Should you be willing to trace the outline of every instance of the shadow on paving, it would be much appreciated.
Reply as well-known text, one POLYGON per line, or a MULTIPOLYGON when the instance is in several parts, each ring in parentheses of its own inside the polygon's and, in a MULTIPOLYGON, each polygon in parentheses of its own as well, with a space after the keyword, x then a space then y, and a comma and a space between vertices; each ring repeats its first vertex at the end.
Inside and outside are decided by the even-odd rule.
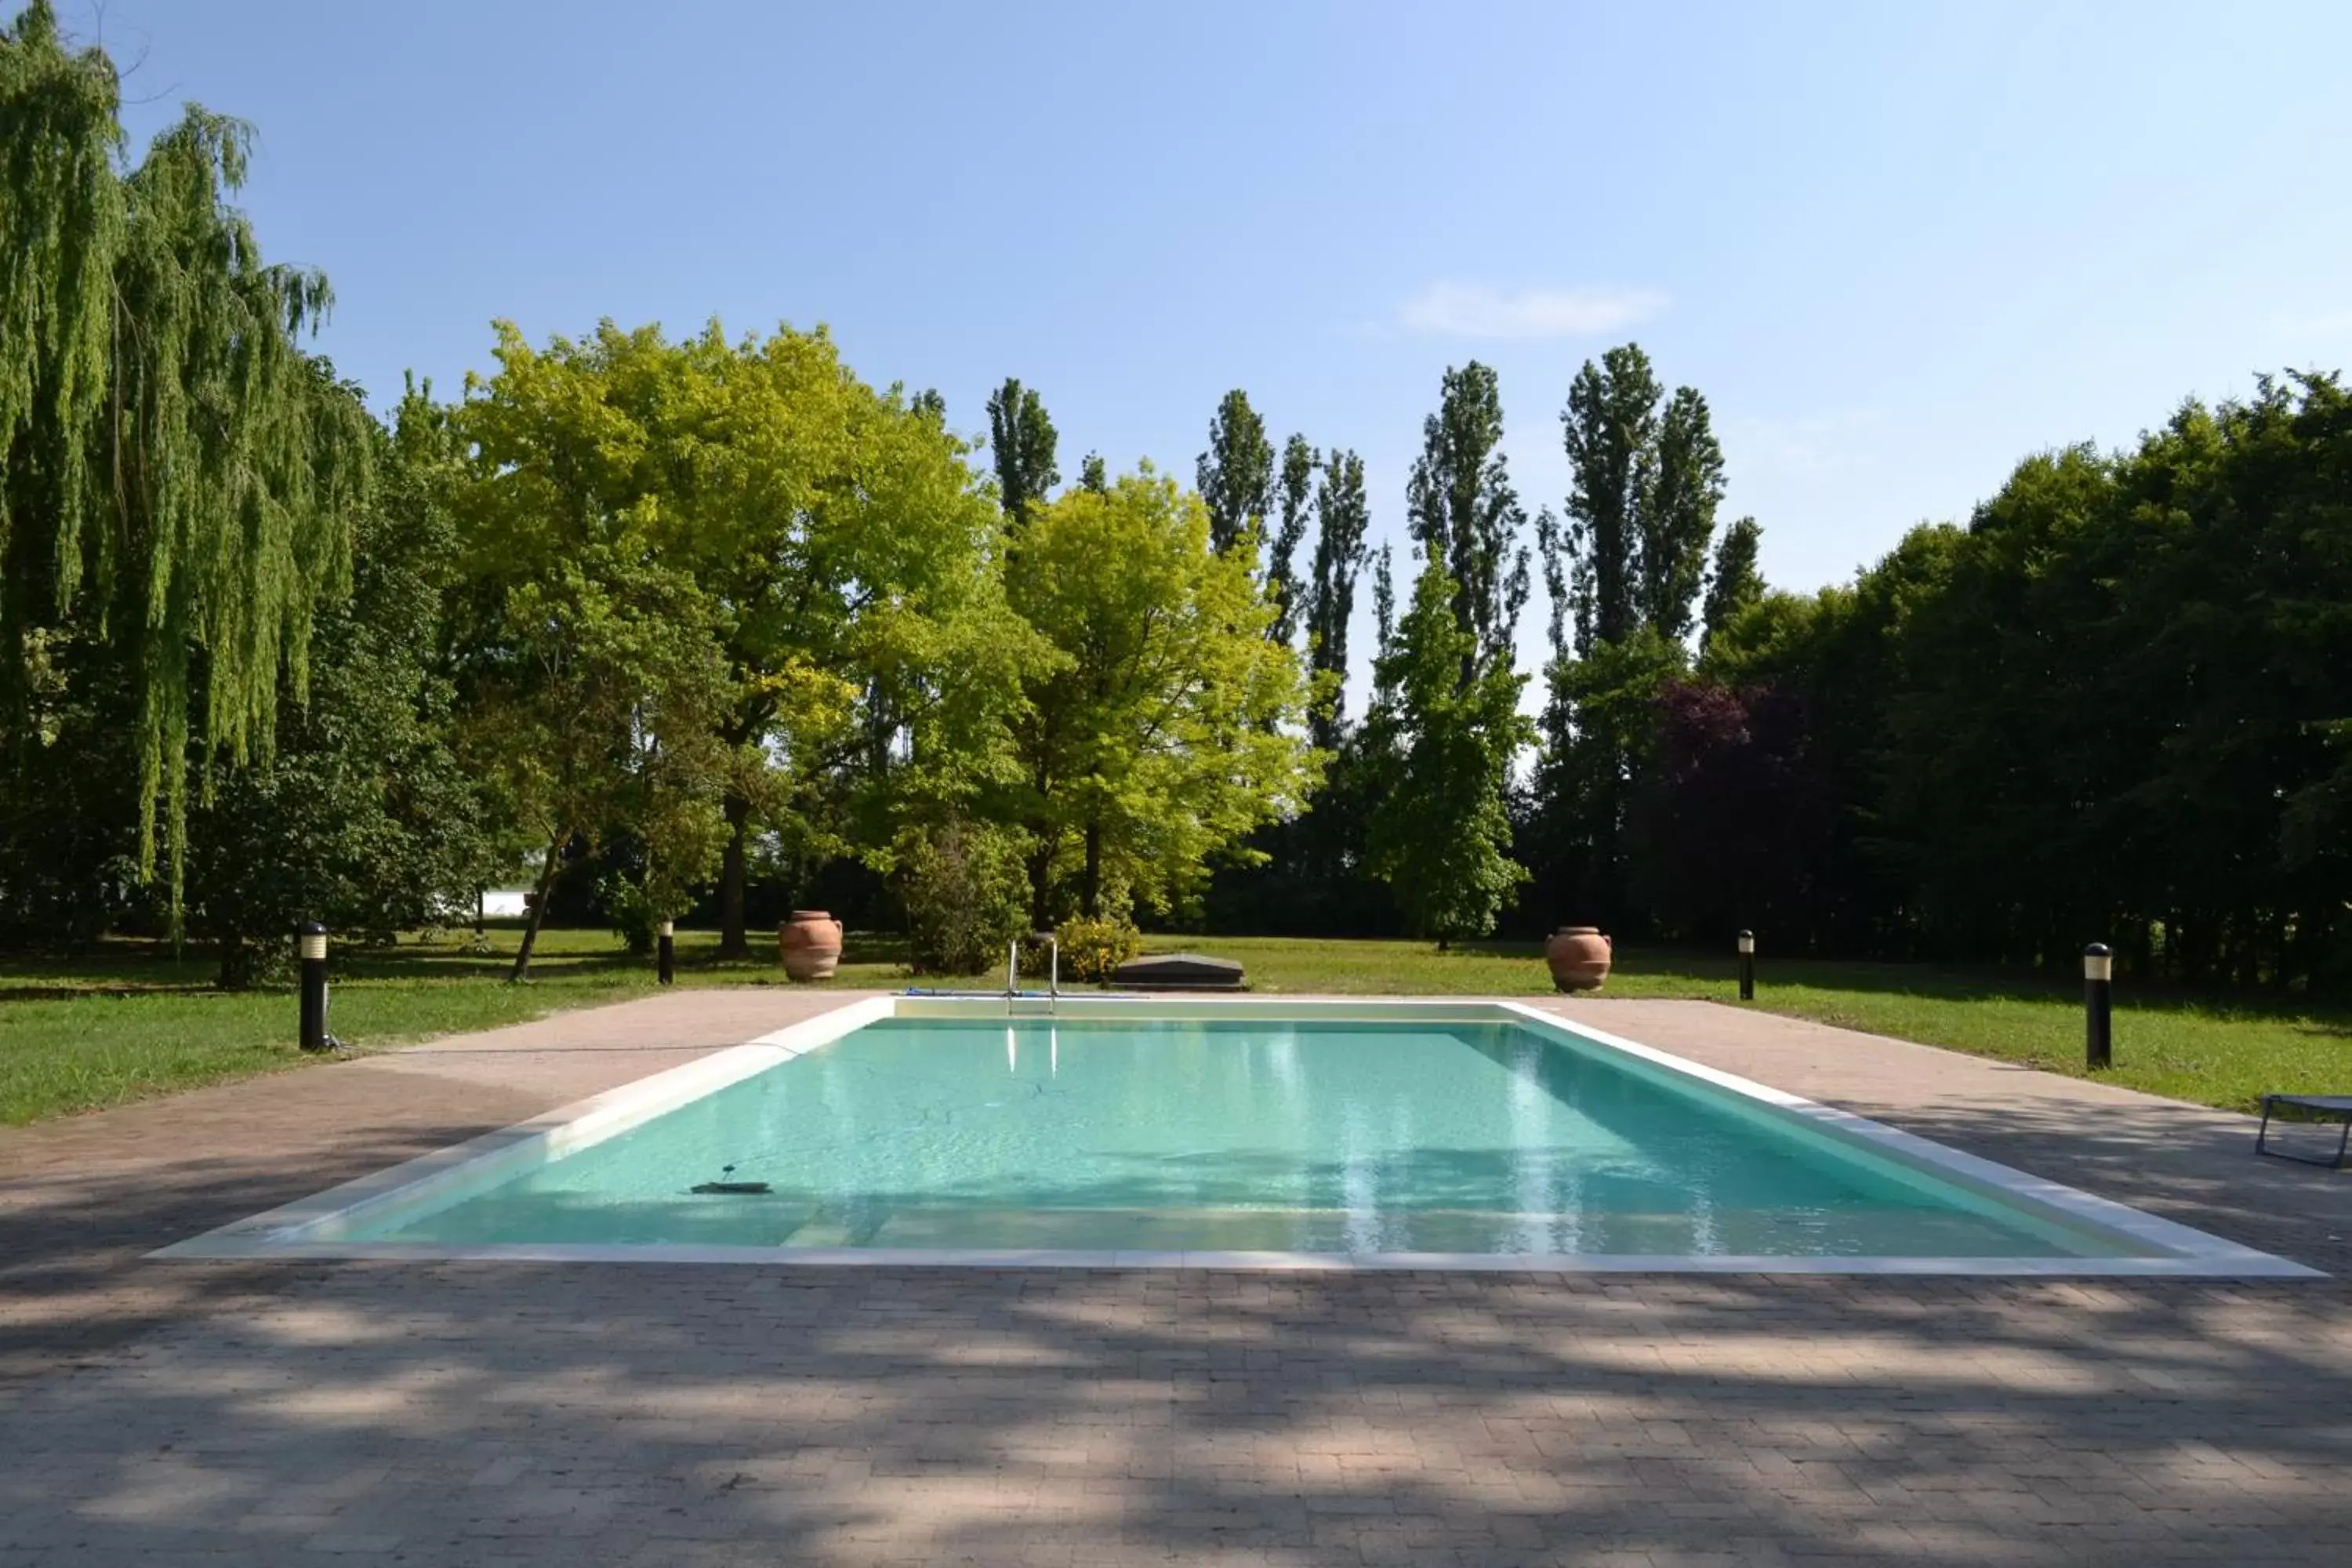
POLYGON ((482 1133, 485 1124, 463 1122, 350 1129, 330 1152, 213 1154, 153 1162, 132 1171, 96 1175, 73 1169, 12 1180, 0 1192, 0 1391, 16 1381, 117 1348, 162 1323, 249 1301, 254 1293, 273 1292, 296 1272, 280 1266, 177 1269, 142 1262, 143 1253, 482 1133))
MULTIPOLYGON (((2341 1276, 2352 1276, 2352 1174, 2254 1154, 2253 1121, 2152 1100, 2125 1106, 2021 1099, 1996 1107, 1948 1103, 1865 1112, 1927 1138, 2341 1276)), ((2336 1129, 2287 1127, 2281 1135, 2301 1151, 2324 1135, 2331 1152, 2336 1129)))
POLYGON ((147 1553, 294 1562, 317 1546, 421 1562, 479 1562, 509 1549, 602 1563, 959 1561, 1184 1562, 1228 1552, 1285 1562, 1599 1562, 1612 1549, 1688 1563, 1829 1555, 1916 1563, 2340 1560, 2352 1546, 2347 1321, 2340 1293, 2188 1286, 705 1268, 356 1264, 302 1278, 257 1310, 170 1327, 121 1363, 43 1381, 0 1412, 0 1442, 25 1461, 0 1480, 0 1542, 52 1562, 137 1563, 147 1553))
MULTIPOLYGON (((138 1252, 478 1131, 452 1125, 362 1130, 295 1168, 261 1152, 155 1163, 142 1177, 16 1184, 0 1217, 0 1316, 14 1364, 57 1373, 0 1386, 0 1562, 310 1561, 331 1548, 385 1562, 857 1563, 904 1561, 1432 1563, 1768 1562, 1826 1556, 1924 1563, 2352 1560, 2352 1289, 2342 1285, 929 1270, 593 1265, 254 1266, 140 1263, 138 1252)), ((2332 1178, 2236 1184, 2169 1107, 2097 1116, 1957 1106, 1904 1117, 1916 1131, 2329 1268, 2347 1187, 2332 1178)))

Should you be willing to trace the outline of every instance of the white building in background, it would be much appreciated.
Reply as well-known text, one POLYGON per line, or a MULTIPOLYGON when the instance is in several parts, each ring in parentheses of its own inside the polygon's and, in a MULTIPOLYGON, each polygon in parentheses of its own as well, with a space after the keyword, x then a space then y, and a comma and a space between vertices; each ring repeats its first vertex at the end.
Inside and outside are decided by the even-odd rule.
POLYGON ((528 888, 487 889, 481 896, 481 911, 485 918, 522 918, 527 912, 528 888))

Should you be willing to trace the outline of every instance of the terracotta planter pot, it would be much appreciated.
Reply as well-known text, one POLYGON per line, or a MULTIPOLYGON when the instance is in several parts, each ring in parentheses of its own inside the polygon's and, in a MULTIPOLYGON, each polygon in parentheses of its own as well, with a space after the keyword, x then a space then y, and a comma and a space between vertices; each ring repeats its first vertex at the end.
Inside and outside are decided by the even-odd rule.
POLYGON ((789 979, 794 982, 810 982, 828 979, 835 974, 842 947, 842 926, 824 910, 793 910, 790 919, 779 928, 779 954, 789 979))
POLYGON ((1612 959, 1611 939, 1593 927, 1563 927, 1549 939, 1546 945, 1546 958, 1556 987, 1562 993, 1601 988, 1609 974, 1612 959))

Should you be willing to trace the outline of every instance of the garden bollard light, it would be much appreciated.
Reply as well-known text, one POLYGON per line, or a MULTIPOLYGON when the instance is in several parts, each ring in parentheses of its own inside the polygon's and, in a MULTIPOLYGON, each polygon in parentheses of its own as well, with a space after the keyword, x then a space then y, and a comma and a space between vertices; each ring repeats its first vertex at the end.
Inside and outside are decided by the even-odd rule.
POLYGON ((321 1052, 331 1047, 326 1029, 328 930, 317 921, 305 921, 299 928, 299 1047, 306 1052, 321 1052))
POLYGON ((674 921, 665 920, 659 923, 657 937, 657 978, 660 984, 667 985, 674 984, 674 921))
POLYGON ((1754 998, 1754 968, 1755 937, 1751 931, 1742 930, 1738 935, 1739 1000, 1751 1002, 1754 998))
POLYGON ((2108 945, 2095 942, 2087 945, 2084 952, 2086 1066, 2093 1070, 2107 1068, 2112 1063, 2111 1006, 2112 1003, 2112 955, 2108 945))

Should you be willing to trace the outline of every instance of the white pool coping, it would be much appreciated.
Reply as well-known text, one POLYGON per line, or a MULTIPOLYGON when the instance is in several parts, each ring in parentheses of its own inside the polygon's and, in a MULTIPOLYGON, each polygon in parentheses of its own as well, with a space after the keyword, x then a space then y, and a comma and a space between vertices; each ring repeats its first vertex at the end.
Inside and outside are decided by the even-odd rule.
POLYGON ((1027 1011, 1009 1019, 1003 998, 891 995, 867 998, 501 1130, 402 1163, 150 1253, 155 1258, 741 1264, 801 1267, 1392 1271, 2093 1278, 2321 1279, 2321 1271, 1511 1000, 1434 998, 1337 1000, 1201 996, 1062 996, 1052 1017, 1027 1011), (1576 1255, 744 1247, 673 1244, 516 1243, 467 1246, 356 1240, 339 1234, 391 1208, 408 1208, 451 1186, 471 1187, 530 1164, 546 1163, 888 1017, 959 1017, 1027 1025, 1090 1019, 1394 1021, 1402 1019, 1515 1025, 1604 1047, 1717 1089, 1927 1174, 2005 1202, 2032 1215, 2155 1253, 2154 1257, 2010 1258, 1576 1255))

